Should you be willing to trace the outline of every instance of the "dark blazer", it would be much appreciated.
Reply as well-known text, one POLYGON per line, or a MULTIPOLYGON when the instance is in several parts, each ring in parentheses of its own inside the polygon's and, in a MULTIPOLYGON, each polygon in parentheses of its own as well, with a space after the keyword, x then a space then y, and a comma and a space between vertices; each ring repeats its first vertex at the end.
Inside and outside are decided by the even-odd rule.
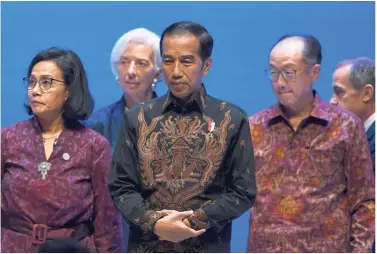
POLYGON ((375 122, 373 122, 373 123, 368 129, 366 135, 367 135, 369 150, 371 154, 371 158, 372 158, 374 173, 375 171, 375 122))

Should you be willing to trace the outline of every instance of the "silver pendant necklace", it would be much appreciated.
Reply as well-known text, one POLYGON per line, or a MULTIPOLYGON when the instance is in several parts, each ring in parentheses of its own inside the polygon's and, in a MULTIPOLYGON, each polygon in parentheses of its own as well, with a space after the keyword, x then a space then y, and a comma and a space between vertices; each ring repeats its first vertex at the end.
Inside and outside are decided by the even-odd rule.
POLYGON ((51 163, 50 163, 46 161, 42 162, 38 165, 38 171, 39 171, 41 175, 43 180, 45 180, 47 176, 48 171, 51 169, 51 163))
MULTIPOLYGON (((47 176, 48 172, 51 168, 51 163, 47 161, 44 161, 38 164, 38 172, 40 172, 42 179, 45 180, 47 176)), ((58 136, 54 136, 55 140, 53 146, 55 147, 59 134, 58 136)), ((43 143, 45 143, 45 141, 51 139, 51 137, 49 138, 41 138, 43 139, 43 143)))

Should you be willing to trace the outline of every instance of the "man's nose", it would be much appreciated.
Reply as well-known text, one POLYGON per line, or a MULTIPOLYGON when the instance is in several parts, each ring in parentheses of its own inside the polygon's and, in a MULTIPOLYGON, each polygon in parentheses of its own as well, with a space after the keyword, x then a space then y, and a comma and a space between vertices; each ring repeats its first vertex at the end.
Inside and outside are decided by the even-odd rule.
POLYGON ((333 94, 332 98, 331 98, 329 103, 333 105, 338 105, 338 102, 334 95, 333 94))

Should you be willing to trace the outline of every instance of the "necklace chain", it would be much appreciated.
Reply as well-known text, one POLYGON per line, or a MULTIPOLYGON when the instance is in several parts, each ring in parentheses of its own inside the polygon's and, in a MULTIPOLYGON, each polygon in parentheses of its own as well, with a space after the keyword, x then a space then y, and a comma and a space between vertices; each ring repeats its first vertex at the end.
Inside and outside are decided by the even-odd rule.
POLYGON ((46 140, 55 139, 53 138, 57 139, 59 137, 60 133, 59 134, 46 138, 45 138, 42 136, 43 141, 48 141, 46 140))

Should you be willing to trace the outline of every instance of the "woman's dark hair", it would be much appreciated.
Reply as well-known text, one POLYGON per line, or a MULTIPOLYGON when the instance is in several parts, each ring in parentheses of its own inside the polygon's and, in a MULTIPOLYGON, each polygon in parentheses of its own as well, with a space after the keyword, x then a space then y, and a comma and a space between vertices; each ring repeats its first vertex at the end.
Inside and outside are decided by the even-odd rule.
MULTIPOLYGON (((88 82, 85 70, 81 61, 77 54, 72 51, 53 47, 42 51, 33 58, 28 68, 27 77, 30 77, 33 67, 38 63, 42 61, 52 61, 59 67, 63 74, 65 84, 67 85, 71 95, 69 97, 63 106, 63 118, 67 127, 74 127, 78 124, 78 120, 84 120, 88 119, 92 112, 94 107, 94 102, 88 87, 88 82)), ((34 115, 30 105, 25 104, 25 107, 29 115, 34 115)))

